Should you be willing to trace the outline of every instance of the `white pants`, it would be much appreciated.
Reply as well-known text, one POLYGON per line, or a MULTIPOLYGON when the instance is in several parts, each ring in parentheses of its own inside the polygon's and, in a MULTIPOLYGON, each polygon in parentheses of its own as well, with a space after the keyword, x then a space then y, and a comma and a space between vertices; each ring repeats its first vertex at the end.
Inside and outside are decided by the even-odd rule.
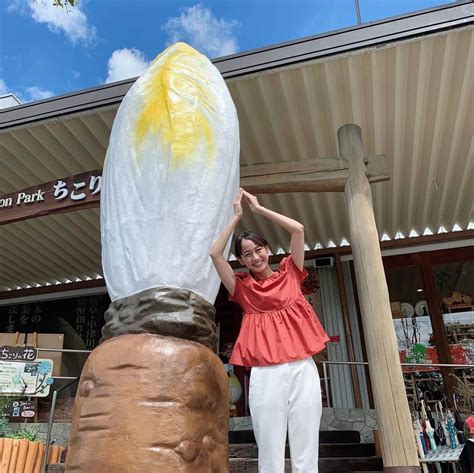
POLYGON ((289 441, 292 469, 292 473, 318 473, 318 454, 319 430, 322 408, 320 380, 317 368, 312 358, 308 358, 300 361, 265 367, 253 367, 251 371, 249 395, 249 402, 253 427, 258 447, 258 473, 283 473, 285 461, 285 447, 287 432, 289 441))

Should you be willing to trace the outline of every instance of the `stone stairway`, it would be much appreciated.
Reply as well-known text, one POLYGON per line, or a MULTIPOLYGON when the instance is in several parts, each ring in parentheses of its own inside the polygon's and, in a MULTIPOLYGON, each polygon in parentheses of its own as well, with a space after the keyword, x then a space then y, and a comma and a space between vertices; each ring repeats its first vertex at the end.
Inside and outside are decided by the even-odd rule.
MULTIPOLYGON (((319 462, 319 473, 348 472, 381 472, 383 468, 382 460, 375 456, 374 444, 368 443, 360 443, 360 433, 355 431, 324 431, 320 433, 319 462)), ((258 473, 257 463, 258 451, 252 431, 243 431, 241 432, 232 432, 230 436, 231 445, 229 450, 230 462, 230 473, 258 473)), ((291 473, 291 462, 289 458, 289 450, 287 446, 285 473, 291 473)))
MULTIPOLYGON (((360 443, 360 433, 355 431, 321 431, 320 436, 320 448, 319 473, 336 473, 349 472, 353 473, 372 472, 379 472, 383 470, 382 460, 375 456, 374 444, 368 443, 360 443)), ((229 449, 230 465, 230 473, 258 473, 257 461, 258 451, 252 431, 235 431, 230 433, 230 445, 229 449)), ((47 473, 64 473, 64 465, 51 465, 47 467, 47 473)), ((291 464, 289 458, 289 451, 287 447, 285 473, 291 473, 291 464)), ((155 473, 151 470, 143 473, 155 473)))

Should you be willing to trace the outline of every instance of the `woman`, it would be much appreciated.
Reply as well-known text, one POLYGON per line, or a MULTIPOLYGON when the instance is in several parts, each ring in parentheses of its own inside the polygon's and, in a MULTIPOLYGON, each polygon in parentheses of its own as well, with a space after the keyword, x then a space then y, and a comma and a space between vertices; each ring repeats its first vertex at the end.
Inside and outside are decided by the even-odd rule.
POLYGON ((252 367, 250 380, 249 403, 254 431, 259 450, 259 473, 283 473, 285 461, 285 444, 288 431, 292 468, 292 473, 316 473, 318 469, 318 449, 319 429, 322 407, 319 375, 312 356, 322 350, 329 339, 301 291, 301 281, 307 276, 304 267, 304 227, 299 222, 272 211, 259 204, 258 199, 241 188, 234 203, 234 214, 230 222, 211 248, 210 255, 217 271, 232 300, 238 303, 245 313, 239 335, 230 360, 232 364, 252 367), (252 232, 245 232, 238 236, 235 245, 235 254, 239 262, 249 269, 249 273, 235 273, 224 257, 224 249, 243 213, 242 204, 243 197, 253 212, 267 218, 290 233, 291 239, 291 255, 282 260, 277 271, 273 271, 269 265, 269 246, 264 238, 252 232))

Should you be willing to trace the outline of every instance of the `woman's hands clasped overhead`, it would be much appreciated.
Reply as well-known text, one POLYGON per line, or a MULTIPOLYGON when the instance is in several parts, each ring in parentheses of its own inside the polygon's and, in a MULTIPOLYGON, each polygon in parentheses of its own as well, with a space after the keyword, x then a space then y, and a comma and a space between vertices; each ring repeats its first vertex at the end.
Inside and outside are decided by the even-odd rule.
POLYGON ((253 212, 257 212, 261 207, 260 203, 258 201, 257 197, 253 195, 241 188, 240 188, 234 199, 233 208, 234 216, 240 219, 243 214, 242 199, 244 198, 249 207, 253 212))
POLYGON ((242 217, 243 213, 242 203, 243 193, 244 192, 242 188, 241 187, 234 198, 233 207, 234 216, 240 219, 242 217))
POLYGON ((244 190, 243 189, 243 194, 246 201, 250 208, 253 212, 257 212, 261 207, 261 206, 256 196, 255 196, 244 190))

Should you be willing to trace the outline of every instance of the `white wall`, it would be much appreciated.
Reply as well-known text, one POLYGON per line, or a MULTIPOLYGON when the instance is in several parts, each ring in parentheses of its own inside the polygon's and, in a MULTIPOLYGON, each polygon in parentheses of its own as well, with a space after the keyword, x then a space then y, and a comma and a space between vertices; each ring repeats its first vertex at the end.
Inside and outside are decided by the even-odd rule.
MULTIPOLYGON (((329 342, 327 345, 328 361, 349 361, 341 308, 337 283, 335 267, 319 268, 319 272, 322 309, 322 315, 326 332, 330 336, 340 336, 340 342, 329 342)), ((332 401, 332 407, 349 408, 355 407, 352 384, 349 366, 339 365, 329 365, 328 370, 332 401)))
MULTIPOLYGON (((322 306, 321 315, 324 322, 324 326, 329 336, 340 336, 340 342, 328 342, 328 361, 349 361, 349 358, 344 327, 335 267, 327 267, 319 269, 321 300, 322 306)), ((350 367, 341 365, 329 365, 328 369, 332 398, 332 407, 349 408, 355 407, 354 395, 351 376, 350 367)), ((361 328, 358 322, 353 289, 350 274, 349 262, 343 262, 343 274, 350 319, 352 338, 355 353, 356 361, 363 361, 362 344, 360 333, 361 328)), ((357 369, 359 378, 363 408, 369 408, 369 403, 367 383, 364 367, 360 365, 357 369)))
MULTIPOLYGON (((353 345, 355 353, 356 361, 363 361, 362 340, 360 333, 362 332, 362 327, 359 327, 359 324, 357 316, 354 294, 354 290, 350 274, 350 267, 349 262, 342 262, 343 269, 344 283, 345 284, 346 294, 349 311, 353 345)), ((369 401, 367 383, 367 379, 363 365, 357 368, 359 378, 362 402, 362 408, 369 409, 369 401)))

